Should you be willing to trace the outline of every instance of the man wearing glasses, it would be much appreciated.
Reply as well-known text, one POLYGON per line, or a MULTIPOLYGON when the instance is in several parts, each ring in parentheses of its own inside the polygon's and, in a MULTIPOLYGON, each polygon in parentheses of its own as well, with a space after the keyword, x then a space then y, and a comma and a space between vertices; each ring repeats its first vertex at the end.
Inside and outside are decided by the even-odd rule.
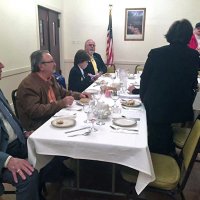
POLYGON ((96 53, 95 50, 95 43, 92 39, 88 39, 85 43, 85 50, 88 54, 90 56, 90 60, 86 69, 85 68, 85 73, 89 75, 93 80, 96 80, 102 74, 107 72, 107 68, 102 59, 100 55, 101 54, 96 53))
POLYGON ((31 72, 21 83, 18 88, 17 95, 17 101, 16 101, 19 118, 23 126, 27 130, 35 130, 38 128, 57 112, 63 108, 70 106, 73 103, 74 99, 78 99, 88 97, 89 94, 85 93, 82 93, 67 91, 61 86, 57 82, 53 75, 56 65, 52 57, 48 51, 44 50, 39 50, 32 53, 30 57, 31 63, 31 72))

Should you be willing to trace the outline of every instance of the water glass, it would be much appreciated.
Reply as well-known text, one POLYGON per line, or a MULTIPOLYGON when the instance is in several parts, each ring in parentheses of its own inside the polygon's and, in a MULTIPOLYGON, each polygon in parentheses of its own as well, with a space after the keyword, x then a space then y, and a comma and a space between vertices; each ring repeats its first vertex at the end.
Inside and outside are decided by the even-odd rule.
POLYGON ((111 98, 113 99, 114 103, 113 107, 116 107, 116 102, 119 98, 118 91, 117 90, 113 90, 112 92, 111 90, 111 98))
POLYGON ((99 105, 96 110, 97 115, 98 119, 97 123, 95 124, 99 125, 103 125, 106 123, 102 121, 105 110, 105 109, 103 105, 99 105))
POLYGON ((115 107, 113 107, 112 110, 112 117, 113 119, 118 118, 122 117, 121 116, 121 107, 117 106, 115 107))
POLYGON ((96 132, 97 130, 94 126, 94 122, 96 121, 96 117, 94 111, 94 109, 92 109, 91 106, 87 114, 88 115, 88 119, 91 123, 91 127, 90 128, 91 132, 96 132))
POLYGON ((85 122, 83 123, 88 123, 89 122, 88 117, 88 113, 90 108, 89 105, 87 105, 87 104, 83 106, 83 110, 87 115, 87 119, 83 121, 85 122))

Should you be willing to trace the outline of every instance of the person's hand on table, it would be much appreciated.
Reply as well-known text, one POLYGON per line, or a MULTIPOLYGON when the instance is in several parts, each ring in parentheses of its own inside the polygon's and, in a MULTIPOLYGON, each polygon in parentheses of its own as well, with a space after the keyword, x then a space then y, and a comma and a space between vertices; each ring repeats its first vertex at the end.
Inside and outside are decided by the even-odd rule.
POLYGON ((34 131, 24 131, 25 138, 28 138, 33 132, 34 131))
POLYGON ((25 174, 29 175, 30 177, 32 174, 32 173, 34 170, 33 166, 26 160, 17 158, 11 157, 8 162, 8 163, 6 167, 12 174, 13 178, 16 183, 18 183, 17 173, 22 179, 23 180, 27 179, 25 174))
POLYGON ((132 92, 132 91, 136 89, 134 85, 130 85, 128 88, 128 90, 131 94, 132 92))
POLYGON ((80 94, 80 98, 90 98, 91 100, 91 94, 87 92, 83 92, 80 94))
POLYGON ((65 106, 68 107, 66 106, 71 106, 73 104, 74 98, 75 97, 69 96, 65 96, 67 97, 63 98, 64 103, 65 101, 65 106))

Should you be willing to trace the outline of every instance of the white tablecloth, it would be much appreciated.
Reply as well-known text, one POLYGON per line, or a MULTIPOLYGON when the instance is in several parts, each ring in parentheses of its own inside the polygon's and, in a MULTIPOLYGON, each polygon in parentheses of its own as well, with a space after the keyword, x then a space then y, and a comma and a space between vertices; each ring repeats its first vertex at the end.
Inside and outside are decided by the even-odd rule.
MULTIPOLYGON (((86 130, 78 131, 73 133, 65 134, 65 130, 71 130, 87 126, 89 126, 83 122, 86 118, 86 114, 82 111, 75 111, 78 105, 74 104, 71 110, 62 109, 61 113, 68 116, 76 113, 76 126, 69 128, 56 128, 51 125, 51 121, 59 117, 53 117, 44 124, 31 135, 28 140, 29 160, 38 170, 45 165, 52 157, 51 156, 59 155, 71 157, 77 159, 83 159, 103 161, 119 164, 138 170, 139 174, 136 186, 136 192, 139 194, 147 185, 147 184, 155 179, 151 158, 147 142, 147 136, 146 113, 144 108, 142 105, 136 109, 122 109, 122 115, 133 118, 139 119, 136 126, 139 130, 138 133, 134 132, 133 133, 117 131, 110 128, 112 121, 111 116, 105 120, 105 125, 99 126, 95 124, 95 127, 99 130, 88 136, 68 137, 68 135, 76 133, 82 133, 86 130)), ((109 98, 104 97, 103 101, 104 101, 111 105, 113 104, 113 100, 109 98)), ((120 100, 116 103, 120 104, 120 100)))

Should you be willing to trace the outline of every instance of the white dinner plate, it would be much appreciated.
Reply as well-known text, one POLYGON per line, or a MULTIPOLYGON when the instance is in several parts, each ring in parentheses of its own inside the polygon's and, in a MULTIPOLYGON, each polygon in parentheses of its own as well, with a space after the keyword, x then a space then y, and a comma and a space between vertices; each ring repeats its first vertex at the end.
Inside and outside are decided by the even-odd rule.
POLYGON ((113 122, 113 124, 118 125, 116 126, 127 127, 134 126, 137 122, 137 121, 133 119, 119 118, 118 119, 114 119, 113 122))
POLYGON ((107 77, 111 77, 113 75, 109 73, 104 73, 106 74, 102 74, 102 76, 107 77))
POLYGON ((90 99, 86 100, 89 102, 84 102, 80 100, 76 100, 76 102, 77 104, 82 106, 90 104, 89 103, 90 99))
POLYGON ((53 119, 55 120, 51 121, 51 124, 55 127, 62 128, 66 128, 74 126, 76 124, 76 120, 71 118, 56 118, 58 119, 53 119))
POLYGON ((95 94, 98 93, 98 90, 94 89, 88 89, 84 91, 91 94, 95 94))
POLYGON ((121 104, 124 106, 129 107, 137 107, 141 105, 141 102, 140 101, 131 99, 131 100, 122 100, 121 104), (131 101, 135 102, 133 104, 129 104, 130 101, 133 102, 131 101))

